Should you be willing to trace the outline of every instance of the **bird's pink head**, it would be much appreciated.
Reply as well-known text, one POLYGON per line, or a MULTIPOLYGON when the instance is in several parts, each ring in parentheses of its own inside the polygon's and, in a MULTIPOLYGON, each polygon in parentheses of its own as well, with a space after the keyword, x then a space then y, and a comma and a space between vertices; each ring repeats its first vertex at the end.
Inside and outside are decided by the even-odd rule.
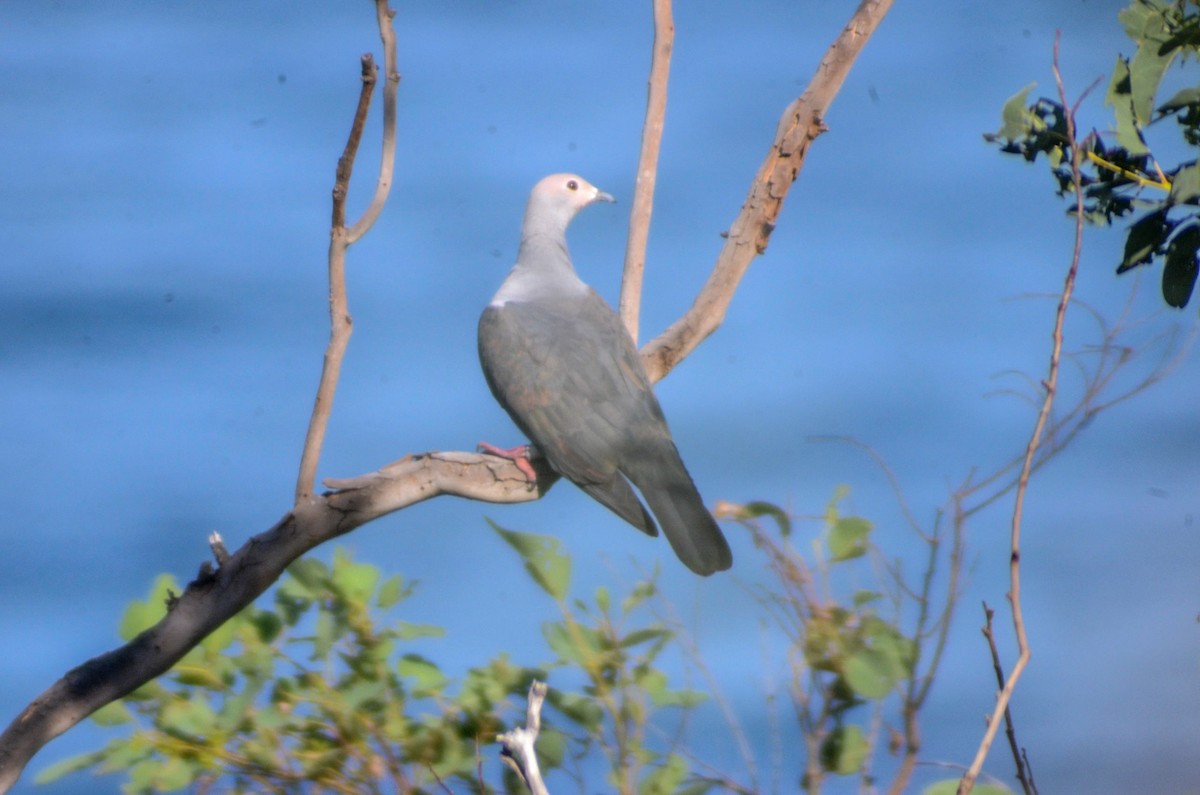
POLYGON ((583 178, 573 174, 563 173, 547 176, 537 183, 531 192, 527 214, 527 220, 532 216, 540 219, 553 220, 564 228, 577 213, 585 207, 597 201, 614 202, 615 200, 611 195, 600 190, 583 178))

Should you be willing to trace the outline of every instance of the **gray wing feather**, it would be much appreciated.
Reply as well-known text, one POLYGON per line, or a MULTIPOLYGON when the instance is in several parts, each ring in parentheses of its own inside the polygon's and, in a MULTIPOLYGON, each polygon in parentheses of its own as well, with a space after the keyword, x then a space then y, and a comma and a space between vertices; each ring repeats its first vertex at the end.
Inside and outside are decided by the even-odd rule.
POLYGON ((479 325, 479 354, 487 382, 499 403, 556 470, 637 528, 657 535, 655 524, 634 493, 626 477, 642 492, 680 559, 696 573, 708 574, 731 567, 731 555, 727 543, 706 508, 678 453, 636 351, 618 316, 590 288, 585 294, 552 301, 514 302, 486 308, 479 325))

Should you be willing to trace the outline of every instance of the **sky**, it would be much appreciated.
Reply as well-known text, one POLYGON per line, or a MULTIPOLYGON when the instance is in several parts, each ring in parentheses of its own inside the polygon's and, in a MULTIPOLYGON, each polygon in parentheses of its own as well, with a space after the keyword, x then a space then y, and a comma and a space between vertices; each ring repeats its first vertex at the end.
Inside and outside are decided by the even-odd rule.
MULTIPOLYGON (((5 723, 69 668, 116 645, 120 614, 162 572, 192 578, 216 529, 234 549, 287 511, 327 333, 325 269, 330 187, 357 96, 359 54, 380 49, 370 3, 107 3, 15 1, 1 5, 0 224, 7 251, 0 268, 0 466, 9 517, 0 539, 0 714, 5 723)), ((814 437, 853 437, 886 459, 917 519, 930 524, 957 484, 1020 453, 1033 425, 1032 405, 1014 393, 1044 375, 1054 303, 1069 261, 1073 229, 1044 169, 1002 156, 983 142, 1006 99, 1033 80, 1049 95, 1055 30, 1069 95, 1108 75, 1118 52, 1131 53, 1111 1, 897 3, 855 65, 787 201, 766 254, 753 264, 721 328, 656 388, 685 461, 708 502, 771 500, 804 517, 819 516, 839 485, 851 488, 842 510, 871 518, 888 556, 919 554, 885 477, 859 447, 814 437)), ((319 477, 353 477, 413 452, 521 441, 483 382, 475 351, 476 318, 513 262, 526 192, 545 173, 575 171, 619 199, 581 214, 568 236, 580 275, 615 302, 640 138, 651 32, 649 2, 397 3, 401 82, 395 184, 381 221, 348 256, 349 303, 355 322, 319 477)), ((1116 395, 1179 350, 1169 378, 1103 414, 1032 483, 1025 512, 1023 601, 1034 655, 1012 705, 1042 791, 1193 792, 1200 780, 1200 672, 1198 662, 1200 425, 1194 417, 1200 362, 1181 345, 1195 331, 1196 307, 1169 311, 1158 296, 1157 271, 1116 278, 1120 232, 1087 230, 1077 297, 1110 324, 1124 322, 1136 359, 1112 386, 1116 395)), ((661 565, 661 588, 692 622, 706 659, 767 764, 765 685, 781 668, 762 642, 753 594, 764 564, 743 531, 728 525, 734 571, 702 580, 566 483, 535 504, 509 507, 440 498, 370 524, 338 542, 360 559, 421 582, 404 618, 447 626, 449 638, 420 651, 459 672, 505 648, 545 661, 539 626, 555 614, 484 520, 563 538, 581 595, 661 565)), ((647 340, 685 311, 711 266, 788 102, 800 93, 854 3, 685 0, 675 9, 676 43, 641 322, 647 340)), ((1005 614, 1009 500, 972 517, 964 592, 940 679, 925 713, 924 783, 971 759, 994 695, 990 666, 979 635, 981 599, 1005 614)), ((78 777, 39 789, 32 777, 51 762, 103 744, 104 732, 84 723, 37 755, 14 792, 117 792, 118 780, 78 777)), ((370 200, 378 116, 364 143, 350 202, 352 215, 370 200)), ((1072 308, 1066 349, 1084 353, 1100 339, 1092 314, 1072 308)), ((1107 126, 1102 85, 1082 106, 1080 126, 1107 126)), ((1086 352, 1064 369, 1063 406, 1079 395, 1086 352)), ((694 738, 706 757, 735 771, 739 760, 725 745, 694 738)), ((1011 782, 1011 761, 997 748, 986 771, 1011 782)), ((997 632, 1007 662, 1016 655, 1006 621, 997 632)), ((820 523, 801 521, 801 551, 820 523)), ((1162 130, 1163 162, 1179 160, 1162 130)))

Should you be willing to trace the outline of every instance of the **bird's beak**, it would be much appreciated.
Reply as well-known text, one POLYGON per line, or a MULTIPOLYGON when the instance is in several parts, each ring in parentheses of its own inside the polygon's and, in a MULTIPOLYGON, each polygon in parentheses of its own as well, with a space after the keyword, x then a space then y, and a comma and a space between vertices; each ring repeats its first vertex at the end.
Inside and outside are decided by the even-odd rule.
POLYGON ((610 194, 602 191, 597 190, 597 193, 593 201, 602 201, 611 203, 615 203, 616 199, 610 194))

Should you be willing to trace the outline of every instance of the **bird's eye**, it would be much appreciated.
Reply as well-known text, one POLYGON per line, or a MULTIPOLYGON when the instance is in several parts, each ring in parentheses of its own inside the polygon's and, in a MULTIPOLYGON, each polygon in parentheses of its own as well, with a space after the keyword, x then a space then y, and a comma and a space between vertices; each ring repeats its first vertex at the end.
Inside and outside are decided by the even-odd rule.
POLYGON ((576 180, 569 180, 567 183, 567 188, 572 191, 578 190, 578 184, 576 180))

